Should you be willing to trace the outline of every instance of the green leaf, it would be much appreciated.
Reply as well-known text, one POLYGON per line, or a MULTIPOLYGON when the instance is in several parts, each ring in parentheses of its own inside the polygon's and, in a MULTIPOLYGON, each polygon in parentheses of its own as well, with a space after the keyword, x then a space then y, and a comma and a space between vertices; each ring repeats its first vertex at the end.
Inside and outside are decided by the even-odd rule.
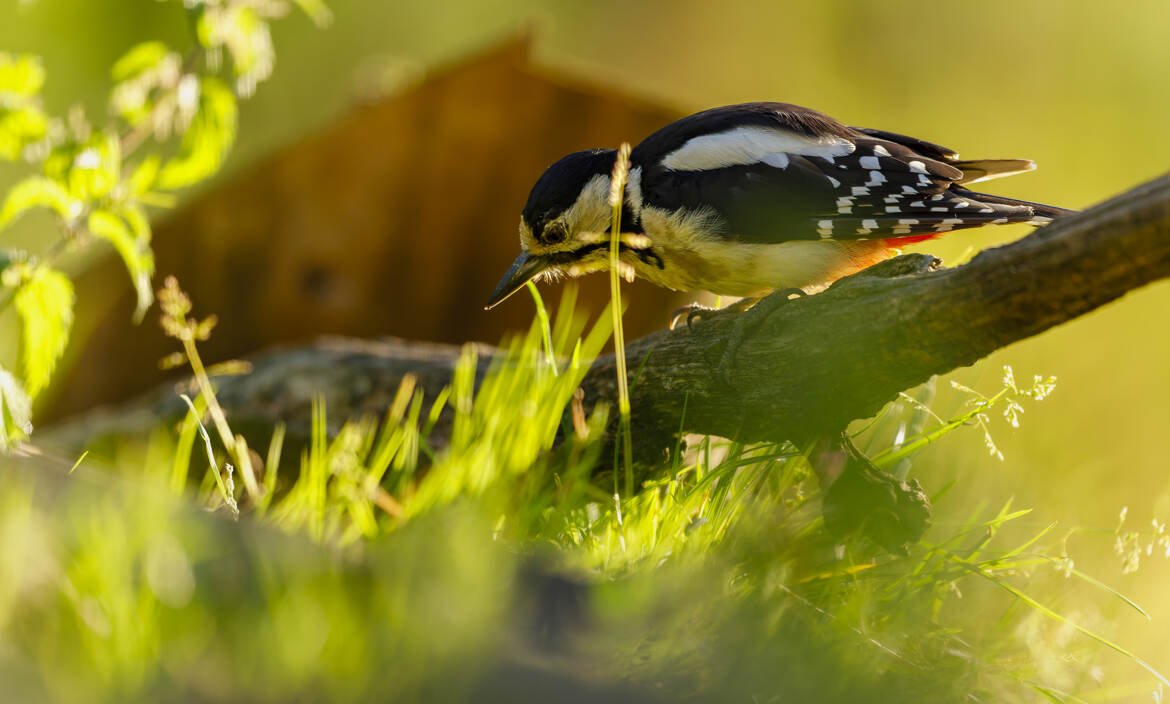
POLYGON ((27 98, 37 94, 45 82, 45 73, 39 57, 29 55, 15 56, 0 51, 0 105, 13 102, 18 98, 27 98))
POLYGON ((113 64, 111 75, 114 81, 119 82, 130 79, 150 69, 156 68, 160 65, 170 52, 167 46, 162 41, 147 41, 133 47, 113 64))
POLYGON ((137 303, 134 318, 139 323, 154 300, 150 282, 154 271, 153 255, 148 244, 135 237, 124 220, 112 213, 104 210, 98 210, 91 214, 88 221, 89 230, 95 235, 109 241, 124 261, 136 291, 137 303))
POLYGON ((225 48, 231 59, 233 74, 236 78, 236 89, 241 96, 251 95, 257 85, 271 75, 275 61, 275 53, 269 23, 263 15, 272 13, 259 6, 251 6, 245 3, 226 3, 220 6, 206 5, 196 24, 196 33, 198 41, 211 52, 217 54, 225 48))
MULTIPOLYGON (((243 84, 252 87, 271 76, 275 54, 268 23, 253 9, 240 4, 235 11, 226 13, 227 19, 224 23, 225 33, 225 43, 232 57, 233 71, 243 84)), ((251 89, 244 89, 243 93, 252 93, 251 89)))
POLYGON ((77 216, 81 210, 81 204, 73 199, 61 184, 49 178, 38 176, 31 176, 19 182, 11 188, 0 211, 0 230, 6 226, 22 214, 36 207, 49 207, 64 219, 69 220, 77 216))
POLYGON ((152 232, 149 220, 143 209, 139 206, 135 205, 124 205, 118 208, 118 213, 125 221, 130 228, 135 240, 142 244, 149 244, 151 240, 152 232))
POLYGON ((296 5, 319 27, 324 27, 329 25, 332 21, 333 17, 332 13, 323 0, 293 0, 296 5))
POLYGON ((48 128, 48 119, 41 109, 33 105, 24 105, 13 109, 0 108, 0 159, 13 161, 20 158, 25 146, 44 138, 48 128))
MULTIPOLYGON (((182 59, 178 54, 169 50, 163 43, 155 41, 140 44, 133 48, 114 65, 112 72, 115 83, 110 95, 110 108, 132 126, 137 126, 152 115, 153 111, 161 107, 156 101, 162 91, 174 89, 176 85, 181 83, 182 59)), ((165 115, 154 115, 157 128, 160 121, 165 123, 169 118, 165 115)), ((176 104, 172 101, 165 104, 167 109, 174 112, 176 104)))
POLYGON ((53 149, 44 164, 44 174, 54 180, 67 185, 69 193, 73 198, 83 201, 92 201, 106 196, 119 182, 121 167, 121 147, 118 137, 111 133, 95 133, 83 142, 72 142, 60 145, 53 149))
POLYGON ((37 268, 16 292, 14 306, 22 322, 23 338, 23 358, 24 376, 28 395, 34 398, 47 387, 56 364, 65 350, 73 321, 73 310, 75 299, 73 285, 63 273, 42 266, 37 268))
POLYGON ((133 171, 128 180, 128 188, 133 195, 140 196, 150 191, 156 185, 161 165, 161 158, 156 154, 150 154, 133 171))
POLYGON ((221 165, 235 138, 237 117, 236 98, 223 82, 213 77, 205 77, 200 82, 199 106, 192 123, 182 138, 179 154, 165 164, 159 176, 158 185, 164 189, 175 189, 193 184, 213 174, 221 165))
POLYGON ((13 448, 31 432, 31 400, 16 377, 0 365, 0 449, 8 450, 13 448))

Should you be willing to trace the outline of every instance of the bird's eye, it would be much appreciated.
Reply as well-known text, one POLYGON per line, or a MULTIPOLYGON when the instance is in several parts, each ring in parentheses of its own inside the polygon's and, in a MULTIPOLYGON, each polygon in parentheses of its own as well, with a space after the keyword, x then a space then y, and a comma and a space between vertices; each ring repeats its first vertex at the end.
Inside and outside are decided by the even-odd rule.
POLYGON ((543 231, 541 239, 547 244, 555 244, 563 241, 567 238, 568 232, 565 224, 561 221, 554 221, 546 226, 543 231))

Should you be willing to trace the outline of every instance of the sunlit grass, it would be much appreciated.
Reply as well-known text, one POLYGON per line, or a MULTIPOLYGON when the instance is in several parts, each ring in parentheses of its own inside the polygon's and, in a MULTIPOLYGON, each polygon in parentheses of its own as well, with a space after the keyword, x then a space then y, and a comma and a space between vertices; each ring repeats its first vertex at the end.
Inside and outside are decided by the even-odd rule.
MULTIPOLYGON (((565 413, 584 374, 610 338, 610 310, 589 328, 569 295, 554 316, 538 316, 528 333, 506 342, 481 375, 477 349, 467 346, 447 390, 428 399, 407 376, 383 418, 351 419, 329 435, 325 406, 315 404, 310 442, 295 459, 275 427, 254 492, 222 480, 223 446, 207 459, 198 419, 208 408, 202 394, 176 432, 155 433, 147 443, 126 441, 112 461, 123 480, 95 485, 92 459, 56 480, 65 490, 45 493, 29 475, 9 468, 0 495, 0 671, 18 673, 31 701, 158 699, 189 691, 208 701, 367 697, 465 699, 496 664, 566 652, 595 677, 674 699, 817 701, 1103 701, 1156 687, 1153 677, 1102 684, 1088 674, 1111 658, 1145 667, 1144 661, 1100 629, 1100 621, 1064 610, 1070 580, 1144 618, 1140 605, 1075 567, 1051 526, 1031 527, 1028 512, 1004 501, 1000 510, 958 517, 936 512, 936 528, 902 555, 888 554, 859 534, 835 540, 824 531, 814 447, 788 443, 738 444, 715 438, 692 438, 642 485, 617 496, 595 479, 614 459, 601 453, 611 409, 565 413), (587 619, 575 621, 549 645, 530 630, 544 592, 530 584, 532 569, 570 576, 588 586, 587 619), (240 522, 214 519, 232 515, 229 499, 238 505, 240 522)), ((1018 422, 1023 405, 1051 392, 1050 379, 1021 387, 1007 371, 1000 389, 988 394, 967 390, 971 404, 949 419, 927 409, 919 395, 908 395, 858 432, 858 439, 883 467, 907 470, 916 451, 972 424, 977 432, 1018 422)), ((943 512, 945 488, 932 498, 943 512)))

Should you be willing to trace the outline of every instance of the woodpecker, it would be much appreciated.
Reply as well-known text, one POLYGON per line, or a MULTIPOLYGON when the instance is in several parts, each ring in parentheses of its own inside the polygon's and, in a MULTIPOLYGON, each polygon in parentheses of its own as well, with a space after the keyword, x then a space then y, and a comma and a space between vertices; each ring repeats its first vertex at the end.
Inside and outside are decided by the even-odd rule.
MULTIPOLYGON (((955 150, 893 132, 848 126, 820 112, 786 103, 758 102, 714 108, 685 117, 654 132, 632 150, 623 207, 619 262, 624 272, 677 291, 702 291, 754 300, 780 290, 812 291, 894 255, 901 246, 933 238, 952 230, 1005 223, 1045 224, 1071 210, 967 190, 969 184, 1035 169, 1034 162, 1024 159, 961 160, 955 150)), ((536 276, 577 275, 608 268, 611 209, 608 200, 616 150, 596 149, 566 155, 547 169, 531 191, 520 220, 521 252, 485 306, 493 308, 536 276)))

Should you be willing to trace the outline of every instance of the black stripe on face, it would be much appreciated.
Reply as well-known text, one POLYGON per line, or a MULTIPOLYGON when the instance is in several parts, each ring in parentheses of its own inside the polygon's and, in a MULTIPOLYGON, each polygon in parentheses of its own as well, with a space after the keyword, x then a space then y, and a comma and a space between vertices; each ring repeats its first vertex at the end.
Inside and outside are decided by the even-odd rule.
MULTIPOLYGON (((572 251, 556 252, 542 255, 551 268, 555 267, 568 266, 583 260, 589 255, 598 250, 606 250, 610 247, 610 243, 590 243, 572 251)), ((644 263, 664 269, 664 263, 661 257, 650 248, 637 249, 624 243, 619 243, 619 253, 632 252, 644 263)))

